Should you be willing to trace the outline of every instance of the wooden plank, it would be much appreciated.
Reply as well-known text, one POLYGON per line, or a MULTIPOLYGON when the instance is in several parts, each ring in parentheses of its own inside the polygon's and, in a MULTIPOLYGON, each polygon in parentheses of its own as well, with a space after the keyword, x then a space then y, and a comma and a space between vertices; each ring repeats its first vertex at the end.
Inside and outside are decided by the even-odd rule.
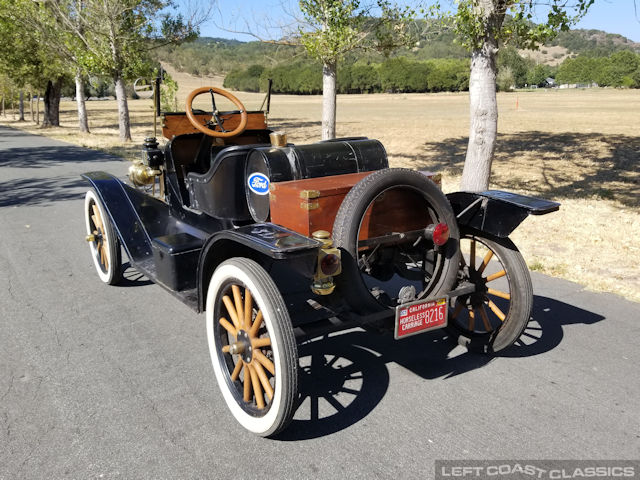
MULTIPOLYGON (((189 133, 197 133, 199 132, 191 123, 184 113, 175 115, 166 115, 162 117, 162 131, 164 137, 170 139, 177 135, 189 133)), ((266 120, 263 112, 250 112, 248 115, 246 130, 262 130, 267 128, 266 120)), ((219 115, 224 122, 224 126, 226 130, 230 131, 236 128, 240 122, 240 114, 219 115)), ((194 116, 203 124, 211 118, 211 115, 206 114, 194 116)), ((216 130, 220 131, 218 126, 216 130)))
MULTIPOLYGON (((270 199, 271 221, 307 236, 318 230, 332 231, 336 214, 345 197, 353 186, 372 172, 361 172, 356 173, 275 183, 271 184, 270 199)), ((426 210, 418 207, 423 201, 422 197, 416 192, 406 189, 397 189, 386 192, 377 199, 366 214, 362 225, 360 239, 362 240, 395 232, 419 230, 433 223, 426 210)), ((426 172, 427 177, 439 180, 439 176, 426 172)))

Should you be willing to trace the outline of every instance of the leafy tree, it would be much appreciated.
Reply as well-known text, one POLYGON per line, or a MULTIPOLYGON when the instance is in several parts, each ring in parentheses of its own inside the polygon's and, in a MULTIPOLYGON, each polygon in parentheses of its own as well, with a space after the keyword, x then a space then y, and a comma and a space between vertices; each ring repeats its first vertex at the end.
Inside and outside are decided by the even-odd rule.
POLYGON ((46 85, 45 95, 43 127, 59 125, 59 111, 60 89, 68 74, 69 70, 64 58, 59 50, 51 46, 58 38, 47 38, 52 37, 58 32, 48 35, 48 29, 51 19, 41 14, 37 3, 24 0, 0 0, 0 49, 3 53, 0 57, 0 71, 10 77, 18 88, 23 89, 28 86, 42 92, 46 85))
POLYGON ((630 51, 620 51, 613 54, 609 57, 609 67, 611 72, 612 80, 611 85, 616 87, 623 86, 633 86, 632 76, 640 66, 640 56, 630 51))
POLYGON ((554 67, 543 64, 537 64, 528 70, 526 78, 526 83, 531 86, 536 85, 542 87, 547 78, 556 76, 554 67))
POLYGON ((537 6, 536 2, 528 0, 459 0, 457 10, 451 18, 453 29, 471 53, 470 82, 469 86, 470 98, 470 135, 461 184, 462 189, 476 191, 488 189, 492 161, 496 142, 498 114, 496 92, 496 80, 498 68, 496 56, 501 42, 515 41, 521 46, 527 48, 535 48, 561 31, 568 30, 570 25, 585 13, 594 0, 576 0, 574 9, 567 8, 562 0, 550 0, 546 22, 538 24, 532 23, 537 6))
POLYGON ((166 42, 177 42, 194 38, 197 34, 197 23, 185 22, 181 15, 174 17, 161 12, 170 4, 165 0, 49 0, 48 4, 59 20, 73 35, 75 41, 79 42, 82 53, 81 64, 89 71, 110 76, 114 83, 119 116, 119 128, 120 140, 131 140, 129 112, 124 81, 151 72, 151 64, 148 54, 151 39, 161 38, 166 42), (160 25, 156 22, 155 18, 160 18, 160 25))
POLYGON ((500 50, 498 57, 498 72, 503 68, 508 68, 513 78, 513 84, 517 87, 523 87, 527 82, 527 75, 531 61, 526 60, 520 56, 516 48, 509 46, 500 50))
POLYGON ((434 59, 427 62, 430 67, 427 75, 428 91, 434 92, 449 91, 463 91, 468 89, 469 77, 469 61, 462 59, 434 59))
POLYGON ((351 87, 356 91, 362 93, 371 93, 380 90, 381 86, 380 84, 378 72, 375 66, 367 64, 356 64, 351 67, 351 87))
POLYGON ((375 3, 361 4, 359 0, 300 0, 300 8, 307 26, 300 28, 301 41, 309 55, 322 62, 322 88, 323 94, 322 139, 335 138, 336 100, 336 86, 338 63, 348 52, 360 49, 376 49, 389 52, 411 40, 407 32, 406 23, 413 13, 408 9, 401 9, 392 5, 386 0, 376 0, 375 3), (374 19, 370 14, 375 7, 381 11, 380 17, 374 19))
MULTIPOLYGON (((63 20, 56 12, 56 2, 37 2, 26 0, 16 0, 22 11, 19 21, 24 29, 38 36, 40 45, 50 58, 57 58, 67 77, 73 75, 75 82, 75 94, 77 106, 79 131, 89 133, 87 110, 84 99, 85 81, 86 70, 84 69, 82 44, 75 38, 73 30, 67 26, 66 21, 77 23, 78 27, 82 29, 80 18, 67 11, 68 18, 63 20)), ((47 84, 47 92, 54 97, 50 99, 45 93, 45 111, 47 110, 47 106, 56 105, 51 109, 58 117, 59 96, 62 85, 58 82, 54 81, 47 84)), ((79 0, 75 0, 78 8, 82 8, 83 2, 79 0)), ((74 5, 74 1, 67 4, 74 5)), ((45 112, 45 121, 47 116, 45 112)))

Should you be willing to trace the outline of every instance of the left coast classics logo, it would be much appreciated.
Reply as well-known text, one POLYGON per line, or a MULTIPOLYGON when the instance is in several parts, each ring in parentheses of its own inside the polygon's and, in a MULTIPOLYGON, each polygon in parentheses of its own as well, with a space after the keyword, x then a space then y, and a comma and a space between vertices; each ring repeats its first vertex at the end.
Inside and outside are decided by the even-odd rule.
POLYGON ((247 183, 250 190, 255 193, 259 195, 265 195, 269 193, 269 181, 268 177, 263 174, 258 172, 254 172, 249 175, 247 183))

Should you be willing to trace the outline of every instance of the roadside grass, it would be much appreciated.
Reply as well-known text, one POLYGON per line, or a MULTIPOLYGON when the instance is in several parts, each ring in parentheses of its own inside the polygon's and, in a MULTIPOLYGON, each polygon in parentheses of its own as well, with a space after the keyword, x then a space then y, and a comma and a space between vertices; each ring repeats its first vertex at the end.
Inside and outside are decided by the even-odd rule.
MULTIPOLYGON (((640 92, 636 90, 592 89, 542 91, 498 94, 500 119, 497 149, 493 166, 491 187, 551 199, 562 203, 560 211, 545 216, 528 218, 512 235, 531 269, 577 282, 592 290, 612 292, 640 302, 640 120, 640 92)), ((443 174, 443 191, 457 191, 464 161, 468 131, 468 94, 386 94, 338 96, 338 135, 377 138, 385 145, 391 165, 436 171, 443 174)), ((110 153, 131 160, 138 157, 142 140, 153 133, 153 108, 150 100, 131 100, 130 104, 133 142, 122 144, 118 139, 116 104, 112 101, 88 102, 91 135, 78 135, 74 102, 61 102, 61 127, 43 130, 30 122, 18 123, 9 116, 0 118, 0 123, 110 153)), ((291 143, 316 142, 320 137, 321 96, 273 96, 269 119, 271 128, 285 131, 291 143)), ((171 71, 180 86, 178 97, 183 100, 190 89, 209 84, 221 87, 221 78, 199 78, 171 71)), ((239 93, 248 109, 259 108, 263 98, 261 94, 239 93)))

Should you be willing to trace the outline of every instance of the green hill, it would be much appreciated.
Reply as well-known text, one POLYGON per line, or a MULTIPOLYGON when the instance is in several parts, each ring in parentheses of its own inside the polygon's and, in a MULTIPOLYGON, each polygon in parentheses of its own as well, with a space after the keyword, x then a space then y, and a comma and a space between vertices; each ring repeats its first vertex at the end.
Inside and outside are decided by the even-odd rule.
MULTIPOLYGON (((504 90, 531 85, 545 86, 546 78, 559 75, 559 80, 570 83, 597 83, 604 86, 640 87, 640 72, 635 71, 640 58, 640 45, 622 36, 598 30, 578 30, 561 32, 553 41, 536 51, 518 51, 512 46, 501 48, 498 60, 499 71, 498 86, 504 90)), ((302 47, 204 37, 193 42, 177 46, 162 47, 156 51, 156 60, 173 65, 176 70, 195 75, 225 75, 224 87, 249 91, 264 91, 268 78, 274 79, 273 88, 275 93, 316 94, 322 91, 321 64, 308 57, 302 47)), ((456 42, 453 33, 432 33, 428 38, 424 36, 410 48, 403 48, 388 57, 373 51, 352 53, 342 60, 338 71, 338 92, 345 93, 461 91, 468 89, 469 53, 456 42)), ((428 31, 428 22, 422 21, 413 26, 420 31, 428 31)))
POLYGON ((599 30, 594 30, 576 29, 565 32, 561 32, 553 41, 549 42, 549 46, 560 46, 565 48, 571 52, 577 54, 588 54, 592 56, 608 56, 618 51, 629 50, 640 54, 640 43, 636 43, 621 35, 617 34, 612 34, 599 30))

